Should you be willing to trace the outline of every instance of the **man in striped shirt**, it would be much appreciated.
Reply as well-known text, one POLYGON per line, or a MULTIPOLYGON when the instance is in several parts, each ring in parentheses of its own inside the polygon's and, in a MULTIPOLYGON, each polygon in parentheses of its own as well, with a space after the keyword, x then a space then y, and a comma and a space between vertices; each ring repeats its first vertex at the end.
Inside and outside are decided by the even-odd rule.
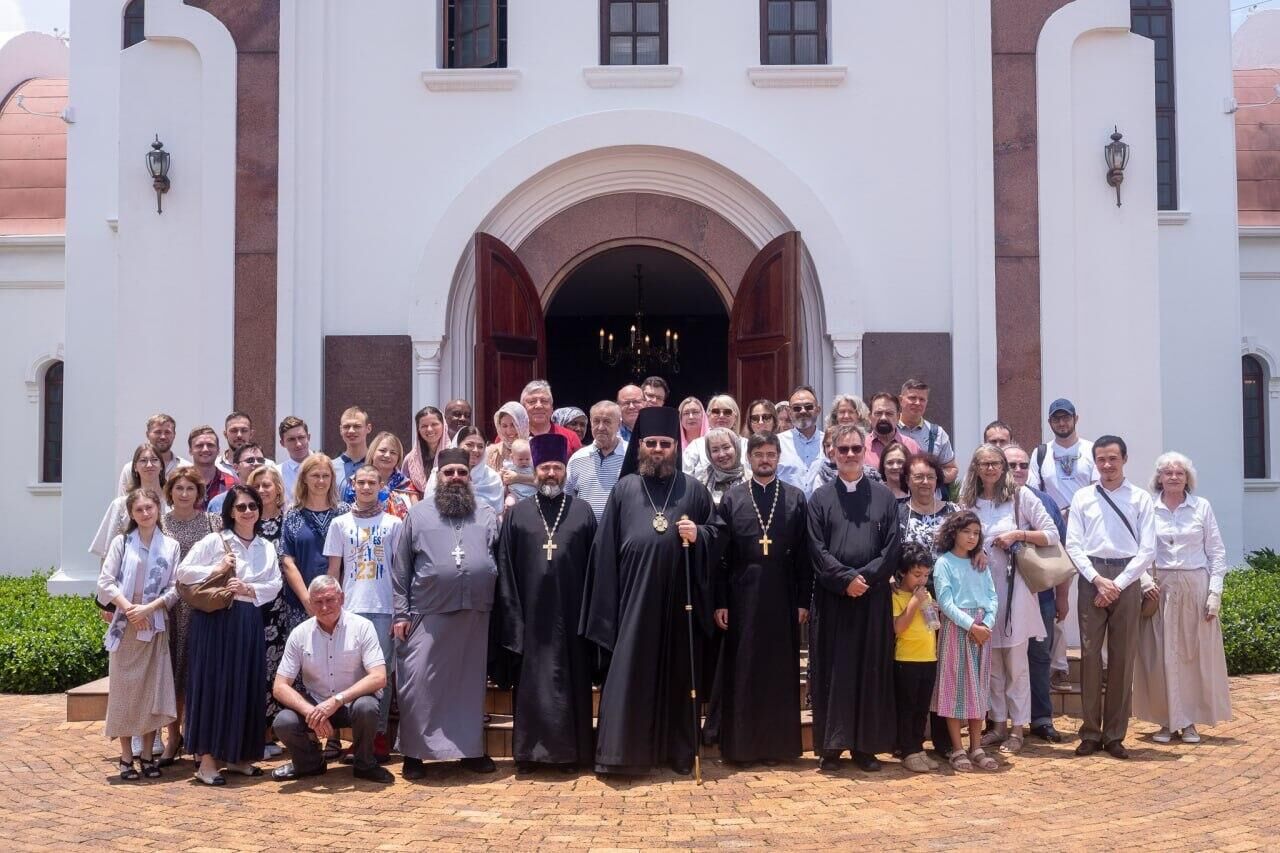
POLYGON ((593 442, 572 453, 568 464, 565 491, 584 500, 592 509, 599 522, 611 491, 618 481, 627 445, 619 436, 621 421, 621 407, 612 401, 602 400, 590 409, 590 428, 593 442))

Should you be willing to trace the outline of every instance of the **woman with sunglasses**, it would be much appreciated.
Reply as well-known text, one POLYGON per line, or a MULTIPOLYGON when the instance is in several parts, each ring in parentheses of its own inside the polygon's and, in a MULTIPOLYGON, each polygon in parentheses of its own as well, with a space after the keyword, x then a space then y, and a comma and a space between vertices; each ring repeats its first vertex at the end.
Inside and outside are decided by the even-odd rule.
MULTIPOLYGON (((718 395, 711 398, 707 407, 708 431, 718 428, 726 428, 735 435, 740 459, 746 459, 746 438, 741 435, 741 411, 734 398, 728 395, 718 395)), ((706 444, 706 435, 687 444, 682 450, 682 470, 700 482, 705 482, 706 471, 710 464, 710 456, 706 444)))
POLYGON ((748 407, 748 414, 742 429, 743 436, 749 437, 754 434, 764 432, 778 433, 778 423, 777 414, 774 403, 766 399, 761 398, 753 401, 748 407))
POLYGON ((255 488, 238 484, 230 488, 222 510, 224 531, 209 534, 193 547, 177 571, 178 583, 198 584, 220 569, 233 571, 225 587, 235 596, 230 608, 208 613, 193 608, 188 639, 188 690, 184 731, 188 750, 201 757, 195 778, 205 785, 218 786, 226 784, 220 768, 245 776, 260 776, 263 772, 253 763, 263 756, 266 721, 263 687, 265 680, 265 644, 262 617, 258 609, 278 596, 282 583, 275 547, 257 532, 263 504, 255 488))

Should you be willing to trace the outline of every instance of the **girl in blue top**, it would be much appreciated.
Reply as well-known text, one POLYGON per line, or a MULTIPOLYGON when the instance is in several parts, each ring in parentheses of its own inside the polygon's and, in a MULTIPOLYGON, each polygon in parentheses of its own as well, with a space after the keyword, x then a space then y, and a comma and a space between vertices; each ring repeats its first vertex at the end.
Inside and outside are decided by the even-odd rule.
POLYGON ((998 598, 990 572, 974 567, 973 558, 982 551, 982 527, 976 513, 965 510, 949 516, 937 533, 936 548, 939 553, 933 572, 933 581, 942 618, 939 640, 937 674, 932 710, 945 719, 954 749, 946 757, 956 771, 970 771, 976 766, 985 770, 995 770, 999 765, 994 758, 984 753, 980 743, 984 717, 987 712, 991 652, 988 643, 997 616, 998 598), (968 720, 970 750, 968 754, 961 748, 961 720, 968 720))

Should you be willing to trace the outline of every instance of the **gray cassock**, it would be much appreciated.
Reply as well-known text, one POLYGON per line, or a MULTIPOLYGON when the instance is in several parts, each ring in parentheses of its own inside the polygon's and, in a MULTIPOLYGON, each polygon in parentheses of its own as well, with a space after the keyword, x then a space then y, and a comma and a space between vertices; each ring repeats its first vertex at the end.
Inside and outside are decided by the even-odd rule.
POLYGON ((397 644, 398 699, 400 716, 399 748, 405 756, 421 759, 453 759, 485 755, 483 723, 489 622, 498 570, 491 550, 497 534, 497 517, 488 505, 478 505, 474 516, 461 522, 460 530, 439 515, 431 499, 415 504, 404 520, 393 564, 395 621, 408 620, 411 628, 407 641, 397 644), (454 556, 459 543, 462 557, 454 556))

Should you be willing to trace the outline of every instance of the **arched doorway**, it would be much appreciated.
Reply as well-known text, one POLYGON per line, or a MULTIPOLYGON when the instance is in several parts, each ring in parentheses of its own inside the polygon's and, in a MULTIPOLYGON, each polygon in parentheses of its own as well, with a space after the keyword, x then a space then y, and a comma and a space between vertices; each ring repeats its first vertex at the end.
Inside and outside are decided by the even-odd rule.
POLYGON ((619 387, 649 375, 659 375, 671 385, 671 405, 690 395, 704 399, 729 387, 728 340, 729 310, 715 285, 697 265, 674 251, 651 245, 626 245, 606 249, 574 266, 555 288, 546 307, 547 373, 559 403, 578 405, 585 409, 599 399, 613 399, 619 387), (651 357, 636 372, 633 359, 628 359, 629 331, 639 311, 643 314, 641 325, 655 349, 663 349, 668 358, 651 357), (601 339, 601 331, 614 336, 612 351, 601 339))

